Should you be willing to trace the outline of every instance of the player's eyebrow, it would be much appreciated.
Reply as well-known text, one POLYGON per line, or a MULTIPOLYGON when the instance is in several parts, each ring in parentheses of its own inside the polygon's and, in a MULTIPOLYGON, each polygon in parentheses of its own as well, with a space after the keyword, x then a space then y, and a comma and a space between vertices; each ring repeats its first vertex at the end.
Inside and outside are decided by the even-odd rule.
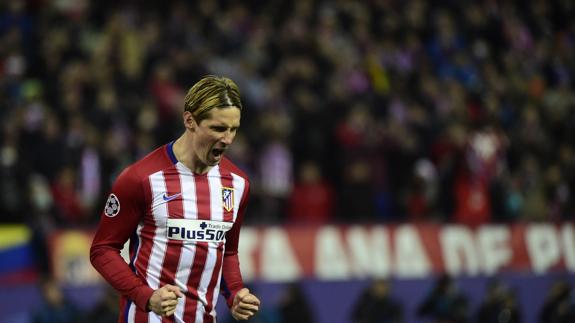
POLYGON ((217 124, 216 124, 208 126, 212 129, 226 129, 237 130, 239 127, 239 125, 233 125, 217 124))
POLYGON ((237 125, 232 124, 228 124, 224 122, 217 122, 211 125, 210 126, 210 127, 217 126, 229 128, 237 128, 241 125, 240 124, 239 122, 237 125))

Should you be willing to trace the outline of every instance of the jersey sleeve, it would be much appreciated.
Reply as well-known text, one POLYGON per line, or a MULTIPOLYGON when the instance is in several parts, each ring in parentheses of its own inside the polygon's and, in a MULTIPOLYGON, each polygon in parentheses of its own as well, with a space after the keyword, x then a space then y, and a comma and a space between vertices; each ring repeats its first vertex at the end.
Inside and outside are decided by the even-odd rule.
POLYGON ((120 255, 121 250, 126 242, 134 233, 144 214, 146 206, 144 188, 134 170, 128 168, 119 176, 114 184, 110 195, 101 216, 100 222, 90 249, 90 259, 92 264, 108 283, 127 298, 131 300, 141 309, 146 311, 148 301, 154 291, 143 280, 136 275, 120 255))
POLYGON ((228 307, 231 308, 235 294, 244 287, 240 269, 238 254, 238 249, 240 230, 248 200, 249 190, 249 185, 248 185, 241 199, 237 217, 235 223, 226 236, 226 242, 222 268, 222 285, 221 294, 225 297, 228 307))

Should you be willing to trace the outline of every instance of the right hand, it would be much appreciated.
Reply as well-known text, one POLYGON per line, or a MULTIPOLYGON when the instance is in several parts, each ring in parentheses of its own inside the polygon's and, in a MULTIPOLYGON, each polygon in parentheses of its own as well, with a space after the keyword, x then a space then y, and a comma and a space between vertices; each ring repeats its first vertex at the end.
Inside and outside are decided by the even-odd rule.
POLYGON ((179 298, 183 297, 184 295, 177 286, 168 284, 154 291, 148 302, 148 308, 155 313, 159 315, 168 317, 174 314, 179 298))

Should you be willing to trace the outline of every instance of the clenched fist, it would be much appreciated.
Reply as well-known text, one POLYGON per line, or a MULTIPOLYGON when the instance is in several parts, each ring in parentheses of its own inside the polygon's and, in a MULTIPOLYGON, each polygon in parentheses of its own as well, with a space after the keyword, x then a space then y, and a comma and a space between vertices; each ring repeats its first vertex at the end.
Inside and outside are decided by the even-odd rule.
POLYGON ((179 298, 183 297, 184 295, 177 286, 167 284, 160 288, 154 291, 148 302, 148 309, 159 315, 168 317, 174 314, 179 298))
POLYGON ((231 309, 231 313, 233 317, 237 320, 247 320, 257 313, 259 309, 260 301, 256 296, 250 293, 249 289, 243 288, 235 295, 231 309))

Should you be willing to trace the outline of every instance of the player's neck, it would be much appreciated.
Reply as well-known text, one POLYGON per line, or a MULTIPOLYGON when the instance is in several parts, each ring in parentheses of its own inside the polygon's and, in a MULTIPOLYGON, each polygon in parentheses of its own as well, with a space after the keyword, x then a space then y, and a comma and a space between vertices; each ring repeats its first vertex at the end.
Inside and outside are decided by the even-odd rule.
POLYGON ((191 170, 194 174, 204 174, 208 172, 212 167, 204 164, 199 159, 192 147, 190 135, 189 133, 185 133, 177 139, 172 146, 174 155, 178 161, 191 170))

